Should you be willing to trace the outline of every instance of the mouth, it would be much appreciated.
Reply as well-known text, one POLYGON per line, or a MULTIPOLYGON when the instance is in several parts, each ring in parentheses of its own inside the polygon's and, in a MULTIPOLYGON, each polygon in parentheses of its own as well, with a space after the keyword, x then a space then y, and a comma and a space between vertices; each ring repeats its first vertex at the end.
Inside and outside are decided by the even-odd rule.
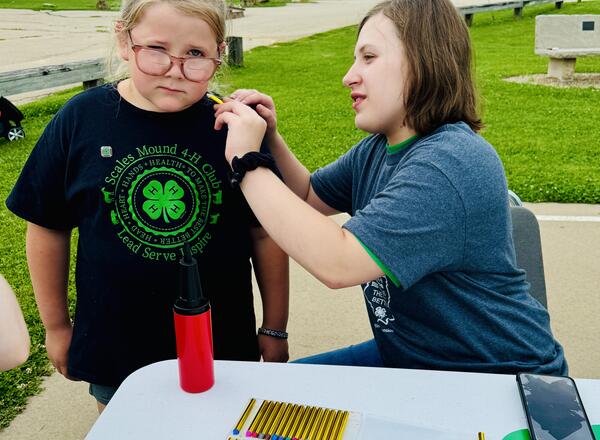
POLYGON ((352 107, 356 111, 360 105, 367 99, 366 95, 354 92, 350 94, 350 96, 353 102, 352 107))
POLYGON ((159 86, 158 88, 163 91, 169 93, 175 93, 173 94, 179 93, 183 93, 183 91, 179 89, 176 89, 164 86, 159 86))

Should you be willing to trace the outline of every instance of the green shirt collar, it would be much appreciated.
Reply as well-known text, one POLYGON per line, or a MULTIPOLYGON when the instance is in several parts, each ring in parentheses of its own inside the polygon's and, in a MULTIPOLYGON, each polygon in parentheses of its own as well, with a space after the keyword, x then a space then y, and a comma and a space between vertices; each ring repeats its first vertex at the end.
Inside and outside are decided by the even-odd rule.
POLYGON ((418 135, 413 135, 413 136, 397 144, 393 145, 386 145, 387 152, 390 156, 398 152, 407 147, 416 141, 419 137, 418 135))

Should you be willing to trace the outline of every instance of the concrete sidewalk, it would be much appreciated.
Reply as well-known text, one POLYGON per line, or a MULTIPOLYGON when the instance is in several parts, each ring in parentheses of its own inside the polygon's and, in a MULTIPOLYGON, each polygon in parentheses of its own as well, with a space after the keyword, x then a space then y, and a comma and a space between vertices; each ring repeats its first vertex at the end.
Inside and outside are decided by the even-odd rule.
MULTIPOLYGON (((600 272, 597 268, 600 261, 600 206, 581 205, 536 204, 529 206, 536 214, 546 216, 568 216, 557 221, 546 217, 541 226, 549 308, 555 334, 564 346, 573 376, 600 378, 600 352, 596 349, 600 326, 597 316, 600 309, 600 272)), ((114 12, 80 11, 37 12, 0 9, 0 71, 5 71, 105 56, 110 45, 110 34, 115 16, 114 12)), ((292 359, 362 341, 372 337, 360 287, 330 291, 293 262, 291 270, 290 350, 292 359)), ((244 36, 244 49, 290 40, 339 27, 357 23, 362 15, 379 0, 322 0, 315 3, 293 4, 280 8, 263 8, 247 9, 245 18, 231 21, 229 34, 244 36)), ((80 382, 69 382, 57 373, 43 381, 44 391, 31 399, 25 411, 6 429, 0 432, 0 440, 74 440, 83 438, 97 417, 96 403, 87 393, 87 385, 80 382)), ((456 0, 456 5, 481 4, 487 1, 456 0)), ((262 310, 257 298, 256 310, 262 310)), ((344 216, 337 216, 341 223, 344 216)))

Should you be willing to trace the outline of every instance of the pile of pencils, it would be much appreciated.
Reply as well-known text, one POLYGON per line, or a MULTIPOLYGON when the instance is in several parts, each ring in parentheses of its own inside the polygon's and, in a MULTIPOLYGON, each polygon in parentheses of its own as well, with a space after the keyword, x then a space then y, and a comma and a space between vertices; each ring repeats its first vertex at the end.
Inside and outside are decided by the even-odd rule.
POLYGON ((232 432, 228 440, 251 438, 270 440, 341 440, 350 415, 348 411, 339 410, 274 401, 263 400, 251 421, 247 423, 257 401, 254 397, 249 403, 232 432))

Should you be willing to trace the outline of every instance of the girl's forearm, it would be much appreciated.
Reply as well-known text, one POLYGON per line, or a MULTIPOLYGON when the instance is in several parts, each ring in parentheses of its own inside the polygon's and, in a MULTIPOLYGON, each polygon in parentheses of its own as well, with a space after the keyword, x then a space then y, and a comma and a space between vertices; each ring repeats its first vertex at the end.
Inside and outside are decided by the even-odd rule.
POLYGON ((28 331, 19 305, 8 283, 0 275, 0 372, 18 366, 27 360, 29 353, 30 343, 28 331))
POLYGON ((286 331, 289 311, 289 258, 264 231, 256 233, 254 240, 253 253, 253 265, 262 300, 263 316, 262 327, 286 331))
POLYGON ((298 160, 290 150, 281 135, 277 132, 267 140, 268 145, 287 186, 299 197, 303 200, 307 200, 310 186, 310 173, 298 160))
POLYGON ((267 168, 258 168, 247 173, 240 185, 245 197, 261 224, 277 244, 291 257, 323 283, 332 288, 338 288, 356 285, 377 278, 383 274, 381 270, 354 236, 348 231, 298 198, 267 168))
POLYGON ((26 243, 28 264, 36 301, 43 324, 47 330, 59 329, 70 326, 67 298, 71 231, 64 231, 48 229, 29 222, 27 230, 27 238, 26 243))

